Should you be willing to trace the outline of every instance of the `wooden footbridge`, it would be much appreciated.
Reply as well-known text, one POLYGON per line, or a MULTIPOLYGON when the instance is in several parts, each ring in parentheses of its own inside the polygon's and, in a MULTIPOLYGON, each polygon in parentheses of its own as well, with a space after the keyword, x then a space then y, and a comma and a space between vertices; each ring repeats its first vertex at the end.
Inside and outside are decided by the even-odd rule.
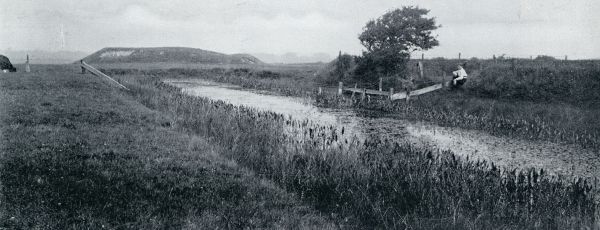
POLYGON ((368 95, 387 96, 391 100, 398 100, 405 99, 408 101, 410 97, 424 94, 439 90, 450 84, 446 83, 440 83, 430 86, 415 90, 409 91, 402 91, 394 94, 394 89, 392 88, 388 91, 383 91, 380 82, 379 90, 375 90, 363 88, 357 88, 357 86, 352 87, 348 88, 349 87, 344 87, 342 82, 339 82, 338 89, 338 95, 341 95, 345 92, 350 92, 354 95, 355 94, 360 94, 363 99, 368 95))

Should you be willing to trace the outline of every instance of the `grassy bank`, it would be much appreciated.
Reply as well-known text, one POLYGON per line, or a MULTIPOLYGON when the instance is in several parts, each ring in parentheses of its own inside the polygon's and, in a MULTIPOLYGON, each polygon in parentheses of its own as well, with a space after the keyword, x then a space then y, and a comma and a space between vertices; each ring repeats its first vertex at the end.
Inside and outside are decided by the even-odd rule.
POLYGON ((132 89, 132 96, 149 108, 156 109, 174 118, 175 124, 191 133, 204 137, 227 150, 227 156, 294 193, 304 200, 311 203, 321 211, 342 218, 349 226, 364 227, 433 229, 466 228, 530 228, 555 229, 590 227, 598 225, 598 204, 594 201, 597 190, 597 181, 580 179, 572 181, 546 175, 543 171, 532 170, 519 172, 503 170, 482 162, 461 161, 451 153, 436 155, 427 150, 387 140, 373 139, 364 141, 350 138, 335 127, 321 127, 310 123, 290 120, 280 115, 185 95, 178 89, 161 83, 159 77, 144 77, 136 75, 124 75, 118 77, 132 89))
POLYGON ((43 66, 33 65, 31 74, 19 73, 0 75, 0 138, 0 228, 15 229, 136 229, 177 228, 189 229, 206 228, 327 228, 335 227, 311 208, 297 201, 296 197, 222 155, 222 149, 202 137, 182 131, 178 118, 144 106, 128 93, 117 90, 103 79, 89 75, 79 75, 76 66, 43 66))

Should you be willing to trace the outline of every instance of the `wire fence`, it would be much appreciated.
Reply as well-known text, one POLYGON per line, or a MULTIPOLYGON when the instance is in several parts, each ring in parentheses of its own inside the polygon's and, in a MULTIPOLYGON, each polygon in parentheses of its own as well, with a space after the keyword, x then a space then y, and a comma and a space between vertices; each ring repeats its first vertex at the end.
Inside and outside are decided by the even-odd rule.
MULTIPOLYGON (((534 55, 520 55, 498 54, 493 54, 488 57, 477 57, 462 55, 462 53, 458 53, 458 55, 454 57, 440 57, 428 56, 423 53, 419 55, 415 55, 410 58, 415 60, 418 59, 424 60, 433 59, 462 59, 466 60, 471 59, 490 59, 494 60, 495 59, 501 60, 506 59, 528 59, 532 60, 537 59, 546 59, 565 60, 569 60, 568 55, 557 56, 555 55, 538 54, 534 55)), ((584 60, 586 59, 581 59, 584 60)))

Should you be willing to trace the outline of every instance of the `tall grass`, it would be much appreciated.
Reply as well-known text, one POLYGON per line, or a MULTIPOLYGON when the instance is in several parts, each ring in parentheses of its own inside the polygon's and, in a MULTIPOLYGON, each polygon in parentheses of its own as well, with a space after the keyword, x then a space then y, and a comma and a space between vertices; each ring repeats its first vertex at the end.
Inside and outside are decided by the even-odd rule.
POLYGON ((484 162, 462 161, 450 152, 439 154, 407 144, 396 143, 386 139, 372 138, 364 140, 353 138, 338 127, 323 127, 307 121, 297 121, 281 115, 228 104, 203 98, 186 95, 177 88, 164 84, 157 77, 120 76, 127 82, 133 96, 145 105, 168 114, 174 118, 177 127, 207 138, 213 143, 229 150, 228 156, 261 175, 274 181, 309 202, 322 211, 342 218, 348 226, 359 228, 369 226, 392 228, 523 228, 576 228, 598 224, 598 204, 594 199, 598 191, 597 180, 582 179, 570 180, 545 174, 543 170, 507 171, 484 162))
POLYGON ((469 87, 467 92, 471 95, 480 97, 516 101, 529 101, 549 103, 561 102, 576 106, 585 107, 600 108, 600 68, 596 67, 564 66, 551 67, 541 66, 531 66, 518 65, 514 66, 495 66, 484 69, 478 77, 474 78, 469 87))

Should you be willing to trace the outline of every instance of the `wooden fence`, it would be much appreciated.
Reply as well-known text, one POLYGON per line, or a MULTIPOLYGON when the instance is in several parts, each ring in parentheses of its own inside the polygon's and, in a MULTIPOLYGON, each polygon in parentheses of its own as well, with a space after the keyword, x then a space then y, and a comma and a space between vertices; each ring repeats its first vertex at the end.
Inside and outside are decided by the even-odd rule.
POLYGON ((339 82, 338 87, 338 95, 342 95, 345 92, 351 92, 353 96, 355 94, 360 94, 362 99, 368 96, 366 95, 387 96, 391 100, 396 100, 405 99, 408 101, 410 97, 424 94, 439 90, 449 85, 450 82, 439 83, 434 85, 419 89, 411 91, 402 91, 394 94, 394 89, 390 87, 389 91, 383 91, 381 88, 381 83, 379 90, 375 90, 363 88, 357 88, 357 86, 351 87, 344 87, 343 82, 339 82))

